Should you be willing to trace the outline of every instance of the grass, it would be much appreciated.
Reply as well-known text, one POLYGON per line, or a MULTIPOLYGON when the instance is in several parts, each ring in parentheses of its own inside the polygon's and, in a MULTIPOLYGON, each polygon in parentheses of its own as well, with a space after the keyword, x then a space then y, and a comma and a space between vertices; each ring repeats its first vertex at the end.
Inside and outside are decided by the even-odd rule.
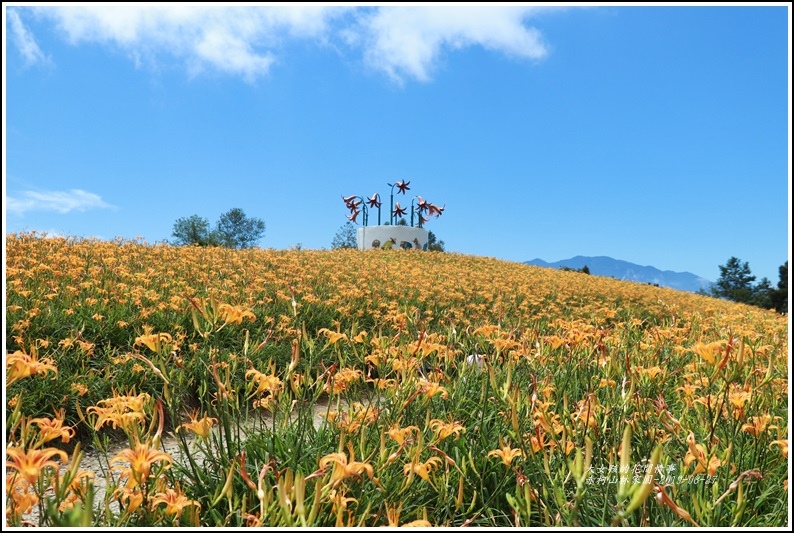
POLYGON ((478 526, 786 526, 788 519, 788 316, 669 289, 458 254, 393 251, 290 251, 183 248, 120 240, 112 242, 15 234, 7 236, 6 372, 7 524, 22 525, 36 513, 41 526, 383 526, 387 525, 478 526), (79 458, 86 446, 106 451, 111 440, 129 445, 122 453, 107 455, 103 472, 82 471, 79 458), (160 442, 171 434, 179 442, 180 456, 165 453, 160 442), (316 404, 328 405, 322 424, 313 423, 316 404), (100 497, 93 488, 100 476, 108 490, 100 497))

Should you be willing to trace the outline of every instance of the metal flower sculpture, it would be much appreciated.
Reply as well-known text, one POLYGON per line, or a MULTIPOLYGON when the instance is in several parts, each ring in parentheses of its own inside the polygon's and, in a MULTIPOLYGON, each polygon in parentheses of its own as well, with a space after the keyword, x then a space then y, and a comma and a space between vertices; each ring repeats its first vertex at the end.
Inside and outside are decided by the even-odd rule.
POLYGON ((399 203, 400 202, 397 202, 393 210, 393 215, 396 217, 400 217, 404 216, 407 212, 406 209, 401 207, 399 203))
POLYGON ((402 181, 398 181, 392 186, 397 186, 398 188, 398 193, 406 194, 405 193, 406 191, 411 189, 407 186, 411 183, 410 182, 402 181))
POLYGON ((381 202, 378 194, 376 192, 373 196, 366 200, 370 208, 375 207, 380 208, 381 204, 381 202))
MULTIPOLYGON (((365 198, 357 195, 341 196, 351 214, 346 217, 353 222, 358 223, 357 218, 359 214, 363 214, 361 224, 368 226, 368 208, 378 208, 378 225, 381 225, 381 199, 378 193, 374 193, 371 197, 365 198)), ((411 200, 410 215, 410 226, 417 226, 421 228, 429 219, 431 214, 438 218, 446 207, 439 207, 425 200, 420 195, 411 200)), ((393 225, 397 223, 400 218, 408 215, 408 208, 394 202, 395 186, 398 194, 406 194, 410 189, 410 181, 401 180, 394 183, 387 183, 391 188, 389 212, 389 224, 393 225)))

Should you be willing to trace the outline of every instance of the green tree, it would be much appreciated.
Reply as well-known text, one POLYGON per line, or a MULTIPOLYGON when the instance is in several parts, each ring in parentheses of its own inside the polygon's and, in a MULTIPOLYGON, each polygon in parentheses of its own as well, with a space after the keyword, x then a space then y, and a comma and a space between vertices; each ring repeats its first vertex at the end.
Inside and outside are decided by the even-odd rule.
POLYGON ((331 246, 332 249, 348 248, 353 249, 357 248, 357 234, 355 225, 352 222, 348 221, 338 230, 333 239, 331 246))
POLYGON ((198 215, 191 215, 193 216, 180 218, 174 223, 172 235, 175 239, 172 244, 179 245, 191 245, 196 244, 202 246, 218 245, 217 237, 210 230, 209 222, 204 218, 198 215))
POLYGON ((731 257, 725 265, 719 265, 721 275, 711 289, 711 295, 716 297, 723 298, 736 302, 743 303, 752 303, 755 295, 752 283, 756 278, 752 275, 748 262, 742 263, 737 257, 731 257))
POLYGON ((751 304, 764 309, 771 309, 775 307, 773 300, 773 295, 775 291, 770 281, 765 276, 753 289, 753 295, 750 302, 751 304))
POLYGON ((217 224, 215 232, 221 244, 227 247, 240 249, 253 247, 264 235, 265 231, 265 223, 260 219, 247 216, 241 208, 233 208, 221 215, 217 224))
POLYGON ((788 260, 784 264, 779 267, 779 281, 776 288, 772 293, 771 298, 771 302, 776 311, 780 313, 787 312, 788 310, 788 273, 787 275, 788 267, 788 260))
POLYGON ((436 251, 445 252, 445 245, 444 241, 438 240, 435 234, 431 231, 428 232, 427 251, 436 251))

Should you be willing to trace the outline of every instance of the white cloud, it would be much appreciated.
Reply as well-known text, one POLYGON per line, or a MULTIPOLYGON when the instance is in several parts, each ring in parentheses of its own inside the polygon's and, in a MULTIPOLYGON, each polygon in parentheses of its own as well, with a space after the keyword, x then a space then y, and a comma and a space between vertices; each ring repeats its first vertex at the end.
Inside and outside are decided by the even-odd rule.
POLYGON ((47 191, 43 192, 23 191, 18 197, 6 196, 6 208, 9 213, 21 215, 29 211, 52 211, 63 214, 73 211, 83 212, 90 209, 105 208, 115 208, 110 204, 106 203, 99 195, 78 189, 74 189, 67 191, 47 191))
POLYGON ((12 38, 16 46, 24 58, 26 64, 31 65, 38 63, 49 63, 49 59, 42 51, 38 45, 33 35, 23 23, 20 18, 16 10, 7 9, 7 19, 10 25, 10 30, 12 38))
POLYGON ((547 49, 538 30, 524 26, 523 21, 539 9, 523 6, 422 6, 418 7, 384 7, 365 16, 362 21, 368 45, 365 54, 367 62, 375 68, 383 71, 393 79, 400 82, 406 75, 425 82, 430 79, 432 70, 443 48, 457 49, 469 46, 477 46, 525 59, 540 59, 546 56, 547 49))
POLYGON ((90 42, 116 46, 128 53, 138 65, 142 58, 155 58, 163 52, 185 62, 194 75, 209 67, 252 81, 268 73, 275 59, 271 49, 279 47, 287 38, 315 39, 321 42, 326 39, 330 20, 345 10, 329 6, 275 6, 266 8, 246 6, 189 6, 177 4, 140 6, 128 4, 118 5, 43 7, 36 10, 37 15, 52 19, 72 44, 90 42))
POLYGON ((113 46, 125 52, 139 65, 143 59, 155 62, 162 56, 171 56, 184 63, 192 75, 211 68, 252 81, 267 74, 278 59, 277 52, 287 43, 295 39, 310 40, 322 45, 338 43, 361 53, 368 65, 399 82, 410 77, 424 82, 430 80, 438 59, 444 51, 476 46, 522 59, 539 60, 548 53, 539 31, 524 24, 526 20, 543 8, 513 5, 492 7, 483 5, 352 7, 312 5, 277 6, 207 6, 172 4, 152 5, 112 4, 108 5, 40 7, 32 8, 35 15, 52 20, 69 42, 75 44, 86 42, 113 46))

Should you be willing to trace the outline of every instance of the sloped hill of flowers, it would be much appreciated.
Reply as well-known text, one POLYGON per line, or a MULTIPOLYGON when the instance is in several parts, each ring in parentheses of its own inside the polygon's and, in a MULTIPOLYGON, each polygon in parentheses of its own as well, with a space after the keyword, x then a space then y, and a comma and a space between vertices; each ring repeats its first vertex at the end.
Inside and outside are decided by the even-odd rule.
POLYGON ((150 526, 336 525, 533 526, 783 526, 788 518, 788 317, 746 306, 657 287, 458 254, 376 250, 289 251, 175 247, 120 240, 112 242, 7 234, 6 285, 6 521, 13 526, 35 520, 40 525, 150 526), (109 454, 100 472, 81 469, 82 449, 108 450, 111 442, 129 444, 121 453, 109 454), (176 438, 182 452, 178 459, 161 448, 165 436, 176 438), (312 417, 318 405, 328 406, 320 425, 312 417), (100 496, 92 489, 100 476, 108 489, 100 496))

